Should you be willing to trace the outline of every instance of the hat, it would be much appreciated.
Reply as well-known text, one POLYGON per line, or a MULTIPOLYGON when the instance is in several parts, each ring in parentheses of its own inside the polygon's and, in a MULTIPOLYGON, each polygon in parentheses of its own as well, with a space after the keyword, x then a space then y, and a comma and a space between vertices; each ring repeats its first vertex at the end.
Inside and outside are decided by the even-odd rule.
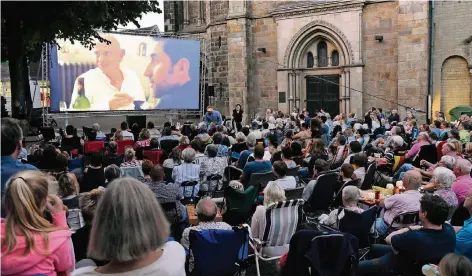
POLYGON ((257 123, 259 122, 253 121, 251 124, 252 127, 258 127, 259 124, 257 123))

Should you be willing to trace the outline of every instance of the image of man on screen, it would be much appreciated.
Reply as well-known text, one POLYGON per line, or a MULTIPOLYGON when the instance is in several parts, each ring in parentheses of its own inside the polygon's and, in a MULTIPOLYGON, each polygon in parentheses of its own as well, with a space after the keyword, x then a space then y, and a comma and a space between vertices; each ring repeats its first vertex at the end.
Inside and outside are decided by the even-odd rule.
POLYGON ((191 79, 189 71, 190 71, 190 62, 185 56, 185 49, 180 48, 175 45, 171 45, 172 41, 158 41, 151 53, 151 60, 145 70, 144 75, 149 78, 151 84, 152 94, 159 100, 155 108, 164 109, 173 109, 185 106, 191 106, 195 103, 188 103, 195 100, 186 93, 192 92, 189 86, 191 79))
POLYGON ((94 50, 97 68, 92 69, 81 75, 77 78, 75 82, 70 104, 70 110, 86 110, 95 111, 118 110, 133 110, 140 107, 141 104, 145 102, 145 95, 138 77, 135 72, 121 67, 120 65, 125 54, 124 50, 120 48, 120 43, 116 38, 110 35, 106 35, 102 37, 111 42, 110 44, 102 43, 97 43, 94 50))

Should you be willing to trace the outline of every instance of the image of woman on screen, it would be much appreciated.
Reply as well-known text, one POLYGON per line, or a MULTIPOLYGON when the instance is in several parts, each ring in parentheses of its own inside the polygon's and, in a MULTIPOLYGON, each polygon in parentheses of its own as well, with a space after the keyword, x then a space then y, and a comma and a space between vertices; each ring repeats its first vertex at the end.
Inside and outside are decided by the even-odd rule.
POLYGON ((145 102, 145 95, 139 79, 135 72, 121 67, 125 51, 121 49, 119 41, 114 37, 110 35, 106 35, 102 37, 111 43, 97 43, 94 50, 96 65, 97 67, 82 74, 76 79, 70 103, 70 110, 104 111, 109 110, 132 110, 139 109, 141 104, 145 102))
POLYGON ((150 54, 150 61, 143 74, 150 80, 152 95, 158 99, 157 104, 155 108, 162 109, 198 109, 199 91, 199 56, 200 54, 199 41, 168 39, 157 39, 156 44, 150 54))

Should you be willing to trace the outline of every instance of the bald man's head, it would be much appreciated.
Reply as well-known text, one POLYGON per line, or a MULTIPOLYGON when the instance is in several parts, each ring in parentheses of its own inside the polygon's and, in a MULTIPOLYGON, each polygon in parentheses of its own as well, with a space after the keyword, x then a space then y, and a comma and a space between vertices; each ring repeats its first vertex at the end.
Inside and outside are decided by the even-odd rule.
POLYGON ((217 213, 217 207, 215 203, 210 199, 201 199, 198 203, 196 207, 196 211, 198 219, 201 222, 210 222, 215 220, 217 213))
POLYGON ((417 190, 422 184, 422 176, 420 172, 414 170, 410 170, 405 173, 403 177, 403 184, 406 190, 417 190))
POLYGON ((96 63, 99 68, 106 74, 113 71, 119 70, 121 61, 122 61, 124 54, 124 50, 121 49, 119 41, 114 37, 110 35, 106 35, 102 37, 111 43, 107 44, 106 42, 101 42, 97 43, 95 47, 96 63))

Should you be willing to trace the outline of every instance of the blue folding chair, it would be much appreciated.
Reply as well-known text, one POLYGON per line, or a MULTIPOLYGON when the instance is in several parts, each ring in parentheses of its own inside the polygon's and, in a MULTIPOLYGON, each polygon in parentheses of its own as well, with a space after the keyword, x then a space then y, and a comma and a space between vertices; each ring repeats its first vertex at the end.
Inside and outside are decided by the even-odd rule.
POLYGON ((233 230, 215 230, 217 229, 199 231, 191 230, 189 234, 189 238, 190 244, 189 249, 190 253, 187 260, 187 275, 200 276, 200 275, 209 276, 240 275, 247 267, 249 237, 249 233, 247 227, 233 227, 233 230), (189 272, 189 264, 190 256, 193 256, 193 269, 189 272))

